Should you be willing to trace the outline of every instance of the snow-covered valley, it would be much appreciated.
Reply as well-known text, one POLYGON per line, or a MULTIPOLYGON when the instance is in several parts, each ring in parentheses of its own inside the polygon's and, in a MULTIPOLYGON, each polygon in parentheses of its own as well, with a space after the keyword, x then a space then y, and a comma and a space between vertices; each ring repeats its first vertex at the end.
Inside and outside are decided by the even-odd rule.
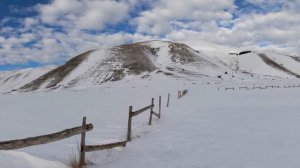
MULTIPOLYGON (((299 167, 300 146, 297 131, 300 126, 300 116, 297 111, 300 106, 298 100, 300 96, 299 57, 270 52, 246 51, 208 44, 190 47, 184 44, 162 41, 147 41, 113 47, 113 48, 88 51, 77 56, 60 66, 11 71, 0 73, 0 92, 6 94, 0 94, 0 141, 19 139, 52 133, 81 125, 82 117, 87 116, 87 122, 94 124, 94 129, 87 133, 86 144, 91 145, 108 143, 126 140, 129 105, 135 110, 148 106, 151 102, 151 98, 155 98, 155 111, 157 111, 158 96, 162 96, 162 119, 154 118, 153 126, 148 126, 149 112, 143 113, 133 120, 133 140, 127 143, 126 147, 119 147, 109 150, 87 153, 87 167, 94 168, 100 167, 115 168, 147 168, 153 167, 164 168, 225 167, 232 168, 299 167), (188 94, 181 99, 177 100, 177 90, 189 89, 188 94), (171 94, 170 107, 166 109, 167 93, 171 94), (239 90, 241 86, 249 89, 239 90), (265 86, 280 86, 280 88, 270 87, 265 86)), ((59 168, 70 167, 70 160, 78 159, 80 135, 56 142, 9 151, 0 151, 0 168, 59 168)))
MULTIPOLYGON (((226 86, 251 86, 255 84, 268 85, 300 84, 299 80, 295 79, 244 81, 228 81, 218 82, 206 80, 192 81, 170 78, 161 74, 155 78, 109 84, 105 84, 100 88, 60 90, 45 92, 34 92, 0 95, 1 116, 0 123, 0 141, 22 138, 55 132, 68 128, 80 125, 82 117, 86 115, 88 123, 94 123, 94 130, 87 133, 87 144, 99 144, 121 140, 125 140, 127 127, 128 107, 130 105, 137 109, 149 104, 152 97, 157 98, 161 94, 163 103, 161 120, 155 118, 152 126, 147 125, 149 113, 142 114, 133 121, 133 140, 124 148, 116 148, 106 151, 89 152, 86 159, 91 163, 88 167, 94 168, 101 167, 115 168, 166 167, 179 168, 186 167, 190 168, 195 167, 255 167, 259 168, 272 167, 299 167, 300 139, 298 132, 300 117, 298 113, 300 92, 300 88, 270 88, 262 90, 244 90, 224 91, 226 86), (187 88, 190 92, 181 99, 177 100, 177 90, 187 88), (171 92, 170 108, 166 108, 166 95, 171 92)), ((69 161, 74 154, 78 154, 78 147, 80 140, 80 135, 74 137, 48 144, 30 147, 12 151, 0 151, 0 167, 7 168, 43 168, 53 168, 68 167, 69 161)))

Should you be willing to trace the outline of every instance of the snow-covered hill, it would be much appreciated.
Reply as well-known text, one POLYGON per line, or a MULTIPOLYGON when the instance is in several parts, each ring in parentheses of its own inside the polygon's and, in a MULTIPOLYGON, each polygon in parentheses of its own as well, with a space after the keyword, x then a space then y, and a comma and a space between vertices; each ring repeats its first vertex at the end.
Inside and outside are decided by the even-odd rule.
POLYGON ((193 48, 185 44, 166 41, 148 41, 122 45, 109 48, 88 51, 73 58, 64 64, 50 71, 48 69, 40 70, 23 70, 32 73, 28 78, 27 73, 22 71, 8 72, 2 72, 0 75, 0 92, 19 91, 29 91, 51 89, 75 87, 86 87, 98 85, 109 82, 128 80, 142 80, 157 76, 157 74, 163 74, 172 78, 185 78, 191 80, 201 80, 208 77, 218 80, 231 79, 242 80, 258 77, 273 78, 271 77, 299 78, 300 70, 300 58, 276 53, 263 53, 255 51, 251 51, 247 52, 214 44, 204 43, 192 44, 193 48), (18 76, 18 80, 10 80, 18 76), (22 79, 21 76, 26 76, 22 79))
POLYGON ((55 67, 45 67, 41 68, 30 68, 21 70, 11 71, 0 72, 0 92, 7 92, 13 90, 15 90, 25 85, 26 84, 31 82, 40 76, 48 72, 54 68, 55 67))
POLYGON ((150 42, 141 42, 132 44, 116 46, 116 47, 105 49, 100 49, 82 54, 72 59, 64 65, 59 67, 28 84, 20 88, 21 91, 28 91, 40 89, 64 87, 84 86, 95 85, 110 81, 117 81, 134 77, 143 78, 160 73, 170 76, 180 77, 205 76, 216 76, 226 71, 229 68, 216 61, 198 52, 186 45, 177 43, 157 41, 152 41, 150 42))

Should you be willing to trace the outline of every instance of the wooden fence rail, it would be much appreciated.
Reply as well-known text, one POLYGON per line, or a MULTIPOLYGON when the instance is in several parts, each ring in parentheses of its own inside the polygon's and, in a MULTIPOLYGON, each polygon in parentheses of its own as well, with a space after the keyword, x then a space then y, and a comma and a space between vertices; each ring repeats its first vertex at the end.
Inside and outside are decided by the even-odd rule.
POLYGON ((120 141, 122 142, 117 142, 108 144, 96 145, 87 145, 84 147, 84 151, 87 152, 97 151, 101 150, 105 150, 121 146, 126 146, 127 141, 120 141))
POLYGON ((39 136, 22 139, 0 142, 0 150, 12 150, 27 147, 31 146, 44 144, 49 143, 71 137, 72 136, 85 132, 89 131, 93 129, 93 125, 92 124, 88 124, 83 127, 81 126, 68 129, 61 131, 56 133, 39 136))
POLYGON ((136 116, 143 112, 147 111, 147 110, 152 108, 155 106, 152 104, 148 106, 136 111, 132 112, 132 116, 136 116))

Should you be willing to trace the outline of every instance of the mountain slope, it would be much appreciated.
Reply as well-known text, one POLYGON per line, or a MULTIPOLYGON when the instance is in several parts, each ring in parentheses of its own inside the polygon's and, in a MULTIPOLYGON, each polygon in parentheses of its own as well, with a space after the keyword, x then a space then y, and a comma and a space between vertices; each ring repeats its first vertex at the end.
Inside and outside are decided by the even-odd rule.
POLYGON ((248 52, 250 53, 243 54, 238 56, 238 60, 239 70, 246 72, 251 73, 262 75, 269 75, 273 76, 293 78, 294 77, 299 78, 300 76, 300 66, 299 62, 295 61, 296 60, 281 54, 268 53, 264 53, 248 52))
POLYGON ((88 51, 78 56, 73 58, 63 65, 58 67, 49 72, 48 72, 40 77, 29 83, 21 87, 20 90, 26 89, 29 90, 36 90, 43 87, 46 88, 54 88, 58 86, 58 85, 64 78, 66 76, 71 72, 83 61, 87 58, 88 54, 92 52, 93 51, 88 51))
POLYGON ((13 71, 0 72, 0 92, 7 92, 9 91, 18 89, 24 85, 31 82, 40 76, 41 76, 49 71, 53 69, 53 67, 45 67, 41 68, 30 68, 21 70, 13 71))
POLYGON ((65 64, 59 67, 29 83, 21 87, 18 91, 31 91, 41 89, 52 89, 60 87, 71 87, 81 85, 95 85, 110 81, 116 81, 133 76, 146 75, 157 70, 156 73, 163 73, 167 75, 185 76, 205 76, 210 75, 215 76, 226 71, 227 67, 223 66, 215 61, 213 61, 209 58, 202 55, 186 45, 177 43, 157 41, 153 41, 149 42, 142 42, 131 44, 122 45, 107 49, 100 49, 86 52, 72 59, 65 64))
MULTIPOLYGON (((47 69, 43 71, 38 70, 28 78, 23 80, 17 72, 4 72, 0 73, 0 92, 6 92, 14 90, 24 92, 38 90, 77 87, 87 87, 102 84, 107 82, 146 78, 153 77, 158 74, 163 74, 175 78, 184 78, 190 80, 201 80, 205 77, 212 78, 216 80, 229 80, 250 79, 254 77, 271 78, 300 78, 300 58, 298 57, 275 53, 267 52, 257 52, 249 50, 239 50, 222 46, 205 43, 199 43, 200 47, 193 43, 194 49, 185 44, 165 41, 154 40, 116 46, 111 48, 106 48, 88 51, 73 58, 64 64, 50 71, 47 69)), ((21 73, 25 75, 25 71, 21 73)))

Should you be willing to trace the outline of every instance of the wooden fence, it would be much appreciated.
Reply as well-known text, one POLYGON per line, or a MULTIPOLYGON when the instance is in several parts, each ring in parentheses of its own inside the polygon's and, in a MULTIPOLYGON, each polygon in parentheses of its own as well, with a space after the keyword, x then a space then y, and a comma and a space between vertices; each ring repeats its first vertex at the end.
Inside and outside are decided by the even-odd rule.
POLYGON ((182 98, 184 96, 188 93, 188 90, 186 89, 182 90, 179 90, 178 93, 178 99, 182 98))
POLYGON ((170 95, 170 93, 168 93, 167 106, 168 107, 169 107, 170 95))
MULTIPOLYGON (((82 132, 81 135, 80 151, 79 164, 79 168, 82 168, 85 164, 85 152, 88 152, 97 151, 110 149, 121 146, 126 146, 127 141, 123 141, 106 144, 96 145, 87 145, 85 144, 86 134, 85 132, 82 132)), ((83 117, 82 127, 85 127, 86 125, 86 117, 83 117)))
MULTIPOLYGON (((154 115, 160 119, 161 117, 161 96, 159 96, 158 107, 158 113, 154 111, 154 98, 151 99, 151 104, 145 107, 138 110, 134 111, 132 106, 129 106, 128 128, 127 129, 127 138, 125 141, 115 142, 107 144, 95 145, 86 145, 86 132, 93 130, 93 124, 86 124, 86 117, 83 117, 82 124, 81 126, 76 127, 68 129, 58 132, 50 134, 33 137, 22 139, 6 141, 0 142, 0 150, 12 150, 31 146, 45 144, 64 139, 68 138, 75 135, 81 134, 79 163, 77 167, 82 168, 85 164, 85 157, 86 159, 85 153, 94 151, 105 150, 121 146, 126 146, 127 142, 131 141, 132 130, 131 125, 132 127, 132 118, 150 109, 150 115, 148 124, 151 125, 152 123, 152 116, 154 115)), ((188 93, 187 89, 178 92, 178 98, 182 97, 188 93)), ((167 104, 166 106, 169 107, 170 99, 170 93, 168 93, 167 104)))
POLYGON ((159 96, 159 112, 157 113, 153 111, 154 105, 154 98, 151 99, 151 103, 150 105, 138 110, 134 111, 133 112, 133 107, 131 106, 129 106, 129 113, 128 120, 127 137, 127 141, 131 141, 132 127, 132 118, 150 109, 150 115, 148 125, 151 125, 152 121, 152 115, 154 115, 158 117, 159 119, 161 116, 161 96, 159 96))
POLYGON ((231 87, 227 88, 226 86, 225 90, 234 90, 234 87, 231 87))
MULTIPOLYGON (((294 84, 292 85, 283 85, 282 87, 279 85, 273 85, 257 86, 251 86, 253 87, 245 86, 241 86, 237 88, 240 90, 244 89, 246 90, 250 90, 261 89, 276 88, 295 88, 300 87, 300 83, 299 85, 294 84)), ((235 88, 233 87, 225 87, 226 92, 228 90, 235 90, 235 88)), ((218 88, 218 92, 220 89, 221 88, 218 88)))

